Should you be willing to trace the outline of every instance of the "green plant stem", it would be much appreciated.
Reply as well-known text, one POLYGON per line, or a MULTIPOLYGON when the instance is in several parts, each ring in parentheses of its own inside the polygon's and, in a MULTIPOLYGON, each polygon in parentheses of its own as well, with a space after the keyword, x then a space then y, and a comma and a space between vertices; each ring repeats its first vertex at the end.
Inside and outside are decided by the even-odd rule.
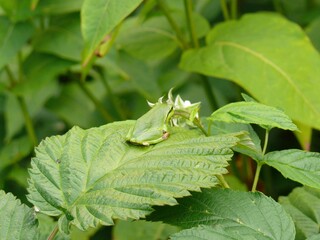
MULTIPOLYGON (((257 168, 255 174, 254 180, 252 188, 252 192, 255 192, 256 190, 257 185, 259 178, 261 169, 263 164, 262 162, 258 162, 257 168)), ((262 155, 265 155, 268 143, 269 135, 269 131, 267 128, 266 130, 264 144, 262 152, 262 155)))
POLYGON ((59 231, 58 224, 57 224, 47 239, 48 240, 53 240, 56 235, 58 232, 59 231))
POLYGON ((17 99, 18 101, 23 114, 26 126, 27 132, 31 141, 32 141, 33 145, 36 146, 38 145, 38 140, 36 135, 35 132, 31 117, 30 116, 28 111, 27 108, 24 98, 20 96, 18 96, 17 99))
POLYGON ((8 76, 8 77, 10 84, 10 89, 12 86, 13 88, 16 83, 16 80, 15 80, 12 72, 10 68, 6 65, 4 68, 8 76))
POLYGON ((222 175, 218 175, 216 176, 224 188, 230 188, 230 187, 222 175))
POLYGON ((159 6, 163 12, 167 19, 169 23, 173 29, 176 33, 177 38, 181 44, 181 45, 184 50, 189 48, 189 46, 187 42, 184 38, 184 37, 177 24, 172 17, 168 8, 163 0, 157 0, 159 6))
POLYGON ((237 12, 238 4, 238 0, 231 0, 231 18, 233 19, 237 19, 237 12))
POLYGON ((278 13, 283 14, 283 9, 282 8, 281 1, 279 0, 273 0, 273 4, 274 8, 278 13))
POLYGON ((220 3, 222 11, 224 18, 226 21, 230 20, 230 17, 227 4, 226 0, 220 0, 220 3))
MULTIPOLYGON (((197 118, 196 117, 193 121, 194 124, 202 131, 205 136, 208 136, 208 133, 207 132, 202 125, 199 119, 197 118)), ((184 111, 175 110, 174 115, 176 115, 182 117, 186 119, 189 119, 189 114, 184 111)))
POLYGON ((82 90, 92 102, 93 102, 97 109, 100 113, 105 119, 106 121, 110 122, 114 121, 113 117, 107 112, 102 104, 91 92, 87 87, 83 81, 79 80, 77 80, 77 82, 82 90))
POLYGON ((195 125, 203 132, 205 136, 208 136, 208 133, 207 132, 202 125, 199 119, 195 119, 194 122, 195 125))
POLYGON ((192 15, 193 10, 192 1, 190 0, 184 0, 185 9, 187 22, 189 30, 190 36, 191 41, 192 39, 193 46, 194 48, 198 48, 199 46, 198 37, 197 39, 196 31, 193 18, 193 13, 192 15))
POLYGON ((267 128, 265 135, 264 144, 262 152, 263 156, 266 152, 266 151, 268 143, 269 135, 269 131, 267 128))
POLYGON ((201 79, 203 88, 205 92, 207 98, 210 104, 210 106, 212 111, 216 110, 218 105, 216 101, 216 99, 214 95, 212 90, 211 85, 207 77, 202 75, 201 74, 201 79))
MULTIPOLYGON (((36 135, 35 132, 33 124, 24 99, 22 96, 16 96, 21 110, 24 117, 26 127, 28 135, 34 146, 37 146, 38 144, 38 140, 36 135)), ((5 66, 5 70, 8 76, 10 83, 10 88, 11 88, 15 85, 17 81, 15 80, 12 72, 8 66, 5 66)), ((21 74, 23 73, 19 73, 19 75, 21 74)))
POLYGON ((103 74, 101 74, 101 77, 100 77, 103 84, 104 85, 109 97, 110 97, 111 101, 119 116, 122 120, 126 119, 126 115, 124 111, 122 111, 122 107, 120 106, 119 99, 114 95, 112 90, 108 82, 103 74))
POLYGON ((254 192, 256 191, 257 184, 259 179, 261 168, 263 164, 262 163, 258 163, 257 168, 256 170, 253 184, 252 189, 251 191, 254 192))

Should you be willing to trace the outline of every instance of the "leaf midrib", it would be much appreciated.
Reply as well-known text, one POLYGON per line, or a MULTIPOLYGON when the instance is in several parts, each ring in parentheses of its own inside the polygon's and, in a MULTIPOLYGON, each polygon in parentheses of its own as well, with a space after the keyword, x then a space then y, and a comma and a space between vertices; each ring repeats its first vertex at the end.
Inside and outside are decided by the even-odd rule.
POLYGON ((315 114, 315 115, 319 115, 317 111, 310 101, 305 97, 300 89, 295 85, 293 80, 282 68, 278 66, 273 62, 265 56, 260 53, 249 48, 238 43, 225 41, 218 41, 214 43, 216 45, 233 47, 241 50, 255 57, 263 62, 268 65, 281 75, 284 76, 282 77, 290 83, 288 84, 294 88, 294 89, 303 100, 310 108, 315 114))

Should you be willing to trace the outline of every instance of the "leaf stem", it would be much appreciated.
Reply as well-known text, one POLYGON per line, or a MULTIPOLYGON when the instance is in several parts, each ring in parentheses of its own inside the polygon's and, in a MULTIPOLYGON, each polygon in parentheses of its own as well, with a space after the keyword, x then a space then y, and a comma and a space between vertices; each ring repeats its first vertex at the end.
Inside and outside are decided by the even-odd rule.
POLYGON ((224 178, 223 175, 216 175, 216 176, 224 188, 230 188, 230 187, 224 178))
POLYGON ((268 143, 269 135, 269 131, 267 128, 266 130, 264 142, 264 144, 262 152, 263 156, 266 152, 267 147, 268 143))
POLYGON ((199 75, 201 76, 202 85, 205 92, 207 98, 210 104, 211 109, 212 111, 216 110, 218 105, 215 97, 212 90, 211 85, 207 77, 203 75, 199 75))
POLYGON ((274 8, 278 13, 283 14, 283 9, 281 3, 281 1, 279 0, 273 0, 273 4, 274 8))
POLYGON ((93 95, 89 89, 82 80, 77 80, 78 85, 79 85, 82 90, 92 102, 93 102, 97 109, 104 118, 106 121, 110 122, 114 121, 113 117, 107 112, 101 102, 93 95))
POLYGON ((189 47, 188 43, 185 41, 184 37, 177 24, 172 17, 170 13, 169 9, 166 4, 165 4, 163 0, 157 0, 159 6, 163 12, 167 19, 169 23, 173 29, 176 33, 177 38, 181 44, 182 48, 184 49, 188 49, 189 47))
POLYGON ((16 84, 16 80, 15 80, 12 72, 10 68, 6 65, 4 68, 8 76, 10 84, 10 88, 14 86, 16 84))
POLYGON ((119 99, 114 95, 112 90, 104 74, 100 74, 101 78, 100 76, 102 82, 105 87, 107 93, 111 100, 111 101, 119 116, 122 120, 126 119, 126 115, 124 111, 121 110, 124 109, 120 106, 119 99))
POLYGON ((257 166, 257 169, 256 170, 253 184, 252 189, 251 191, 254 192, 256 191, 257 185, 259 178, 260 173, 262 165, 263 165, 260 161, 257 166))
MULTIPOLYGON (((202 131, 205 136, 208 136, 208 133, 207 132, 202 125, 200 121, 201 120, 197 118, 196 117, 193 121, 194 124, 202 131)), ((174 113, 174 115, 177 115, 186 119, 189 119, 189 114, 183 111, 176 110, 174 113)))
POLYGON ((51 233, 47 239, 48 240, 53 240, 56 235, 58 232, 59 231, 58 224, 57 224, 54 229, 53 229, 51 233))
POLYGON ((27 131, 28 135, 34 146, 37 146, 38 144, 38 140, 35 131, 32 121, 32 120, 28 111, 26 103, 23 97, 21 96, 17 96, 17 99, 18 101, 23 114, 27 131))
POLYGON ((222 11, 224 18, 226 21, 230 20, 230 17, 227 4, 226 0, 220 0, 220 3, 222 11))
POLYGON ((197 39, 196 31, 193 18, 192 9, 193 9, 192 2, 191 0, 184 0, 184 3, 186 15, 188 27, 189 28, 190 38, 192 41, 194 49, 199 47, 198 37, 197 39))
MULTIPOLYGON (((25 121, 25 125, 27 130, 28 135, 34 146, 36 146, 38 145, 38 141, 30 115, 28 111, 26 103, 23 97, 21 96, 16 96, 17 99, 25 121)), ((13 74, 11 70, 8 66, 5 66, 5 70, 8 76, 10 83, 10 88, 14 87, 17 81, 14 78, 13 74)), ((22 78, 22 74, 20 69, 19 72, 20 79, 22 78)), ((19 59, 20 61, 20 56, 19 59)))
MULTIPOLYGON (((252 188, 252 192, 255 192, 256 190, 257 184, 259 179, 260 173, 263 163, 264 162, 258 162, 257 167, 255 174, 254 180, 252 188)), ((266 130, 264 144, 262 152, 262 155, 265 155, 268 143, 269 135, 269 131, 267 128, 266 130)))
POLYGON ((238 0, 231 0, 231 18, 233 19, 237 19, 237 14, 238 4, 238 0))

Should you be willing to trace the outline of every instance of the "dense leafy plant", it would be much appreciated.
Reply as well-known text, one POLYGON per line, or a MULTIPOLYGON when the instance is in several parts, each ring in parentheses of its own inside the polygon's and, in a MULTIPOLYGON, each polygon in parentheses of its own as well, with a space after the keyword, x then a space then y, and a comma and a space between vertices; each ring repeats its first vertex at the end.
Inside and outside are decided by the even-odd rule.
POLYGON ((0 0, 0 114, 1 118, 0 177, 0 239, 100 239, 108 234, 119 239, 189 239, 319 239, 320 155, 317 151, 316 129, 320 128, 320 101, 318 94, 320 88, 319 57, 320 36, 318 32, 320 2, 308 0, 287 1, 283 0, 263 1, 211 0, 82 0, 0 0), (173 97, 172 92, 181 94, 173 97))

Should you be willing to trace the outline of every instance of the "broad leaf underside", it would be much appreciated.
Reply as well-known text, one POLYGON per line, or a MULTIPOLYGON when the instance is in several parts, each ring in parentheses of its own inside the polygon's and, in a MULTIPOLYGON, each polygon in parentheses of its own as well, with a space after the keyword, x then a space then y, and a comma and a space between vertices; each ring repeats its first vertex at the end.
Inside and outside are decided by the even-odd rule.
POLYGON ((212 137, 204 137, 196 130, 192 131, 178 128, 172 129, 169 139, 160 143, 149 147, 135 146, 125 142, 125 136, 134 121, 127 121, 109 124, 98 128, 85 130, 75 127, 65 135, 48 138, 42 142, 36 150, 36 157, 32 159, 30 173, 29 200, 45 214, 60 216, 60 227, 66 232, 65 226, 71 222, 81 229, 85 230, 90 226, 94 227, 99 223, 106 225, 113 225, 113 218, 125 219, 129 218, 136 219, 141 218, 152 211, 151 205, 177 204, 175 199, 189 194, 188 190, 199 191, 201 187, 212 187, 218 183, 215 175, 226 173, 227 160, 231 159, 232 153, 230 147, 234 146, 238 139, 231 135, 223 135, 212 137))

